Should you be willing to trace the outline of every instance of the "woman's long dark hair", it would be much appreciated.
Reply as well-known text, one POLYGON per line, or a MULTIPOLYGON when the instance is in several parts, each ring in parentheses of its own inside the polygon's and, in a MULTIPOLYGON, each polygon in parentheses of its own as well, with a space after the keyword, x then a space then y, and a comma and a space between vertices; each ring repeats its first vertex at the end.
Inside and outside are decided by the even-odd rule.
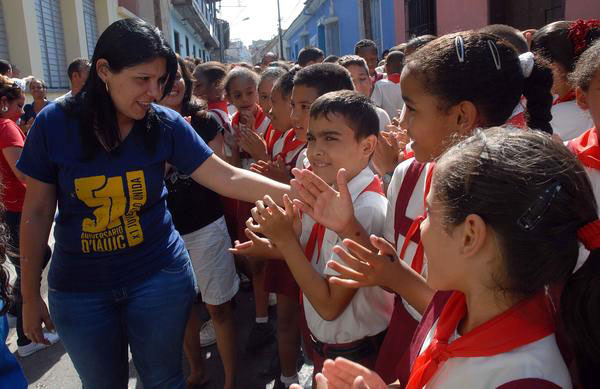
MULTIPOLYGON (((100 36, 96 45, 91 63, 89 76, 80 93, 63 104, 67 113, 77 118, 80 126, 79 130, 84 150, 84 158, 90 159, 101 149, 112 153, 119 146, 122 141, 117 123, 115 107, 104 82, 99 76, 97 70, 97 61, 102 58, 107 61, 112 72, 119 72, 123 69, 151 61, 157 58, 165 58, 167 65, 167 76, 164 88, 163 97, 169 93, 172 87, 177 69, 177 62, 175 54, 163 37, 159 29, 137 18, 129 18, 112 23, 100 36)), ((153 151, 158 140, 160 120, 151 107, 143 121, 146 133, 144 137, 147 148, 153 151)))

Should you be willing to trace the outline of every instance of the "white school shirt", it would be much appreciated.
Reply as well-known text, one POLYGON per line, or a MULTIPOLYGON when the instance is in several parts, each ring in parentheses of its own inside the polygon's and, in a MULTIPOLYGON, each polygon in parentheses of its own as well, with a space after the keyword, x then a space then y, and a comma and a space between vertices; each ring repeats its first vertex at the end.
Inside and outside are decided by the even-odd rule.
MULTIPOLYGON (((457 357, 448 359, 439 366, 437 371, 423 388, 430 389, 479 389, 498 388, 505 384, 524 379, 541 379, 552 382, 562 388, 571 388, 572 385, 569 372, 557 345, 555 335, 551 334, 539 340, 512 350, 508 352, 486 357, 457 357)), ((431 342, 437 324, 437 320, 430 330, 420 350, 420 354, 424 352, 431 342)), ((460 337, 456 331, 450 339, 450 344, 460 337)))
MULTIPOLYGON (((290 133, 296 129, 291 129, 287 131, 274 143, 272 155, 274 160, 283 150, 285 145, 285 142, 290 133)), ((296 157, 300 158, 300 154, 302 150, 306 148, 306 144, 302 144, 293 149, 288 152, 285 157, 285 163, 288 165, 292 163, 296 157)), ((295 163, 293 167, 297 167, 297 158, 295 163)))
MULTIPOLYGON (((212 108, 208 110, 208 115, 214 118, 219 122, 226 132, 227 132, 232 136, 231 119, 227 112, 217 108, 212 108)), ((232 156, 232 151, 230 146, 226 143, 224 143, 223 150, 225 156, 230 157, 232 156)))
POLYGON ((400 86, 400 84, 395 83, 387 79, 383 79, 376 82, 371 97, 372 101, 379 107, 385 110, 391 119, 392 118, 398 116, 398 110, 402 110, 404 103, 400 86))
POLYGON ((300 152, 296 161, 296 165, 295 167, 299 169, 306 169, 310 167, 310 162, 308 161, 307 154, 307 149, 305 146, 300 152))
MULTIPOLYGON (((600 170, 594 169, 584 166, 584 169, 586 172, 590 181, 595 199, 598 204, 600 204, 600 170)), ((589 256, 590 252, 585 248, 581 242, 579 244, 579 250, 578 259, 575 267, 574 272, 578 270, 585 262, 589 256)))
POLYGON ((552 106, 551 112, 552 116, 551 125, 555 134, 559 135, 563 141, 567 141, 577 137, 584 133, 588 129, 594 126, 594 124, 590 116, 588 111, 582 110, 577 104, 575 100, 560 103, 552 106))
MULTIPOLYGON (((392 314, 394 301, 393 295, 376 286, 359 288, 345 310, 335 319, 331 321, 324 320, 318 313, 307 298, 303 294, 303 304, 306 321, 311 332, 316 339, 324 343, 332 344, 347 343, 378 334, 387 328, 392 314)), ((383 195, 372 192, 362 192, 367 186, 371 184, 375 176, 368 167, 363 170, 347 184, 352 197, 355 216, 358 221, 368 233, 380 236, 383 231, 387 201, 383 195)), ((318 273, 324 276, 331 276, 339 274, 325 265, 330 260, 345 264, 332 250, 335 245, 342 245, 342 241, 336 233, 327 229, 324 236, 320 257, 317 262, 318 247, 315 247, 311 263, 318 273)), ((301 246, 305 247, 315 223, 307 214, 303 214, 302 221, 301 246)))
MULTIPOLYGON (((396 204, 402 183, 407 172, 412 163, 415 159, 413 157, 402 162, 397 166, 395 170, 387 191, 388 206, 386 216, 383 237, 394 245, 395 237, 395 216, 396 204)), ((433 166, 428 163, 421 173, 414 189, 410 197, 407 208, 404 215, 413 221, 418 217, 423 215, 425 211, 424 204, 424 198, 427 173, 433 166)), ((416 243, 411 240, 406 249, 404 261, 407 265, 411 266, 418 246, 416 243)), ((423 316, 403 299, 402 302, 408 312, 415 320, 420 321, 423 316)), ((405 240, 405 236, 399 233, 395 248, 399 256, 405 240)), ((424 262, 422 275, 426 277, 427 271, 427 262, 425 257, 424 262)))

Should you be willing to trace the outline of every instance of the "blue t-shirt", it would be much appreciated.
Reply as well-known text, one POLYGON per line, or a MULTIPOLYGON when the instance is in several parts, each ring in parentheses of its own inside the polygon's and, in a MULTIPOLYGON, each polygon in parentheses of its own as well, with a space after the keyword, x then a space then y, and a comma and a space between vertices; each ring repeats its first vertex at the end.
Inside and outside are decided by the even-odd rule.
MULTIPOLYGON (((40 181, 56 185, 58 212, 55 222, 55 247, 49 277, 50 288, 70 292, 107 290, 127 286, 146 277, 167 266, 185 249, 183 242, 173 226, 171 216, 166 207, 167 191, 164 184, 165 160, 182 172, 189 175, 211 155, 212 151, 185 120, 175 111, 156 105, 152 105, 162 122, 155 151, 151 152, 144 143, 145 129, 138 122, 119 147, 115 155, 99 150, 93 159, 85 159, 77 119, 67 116, 59 104, 50 104, 39 113, 29 133, 17 166, 23 173, 40 181)), ((196 204, 201 208, 207 204, 196 204)))

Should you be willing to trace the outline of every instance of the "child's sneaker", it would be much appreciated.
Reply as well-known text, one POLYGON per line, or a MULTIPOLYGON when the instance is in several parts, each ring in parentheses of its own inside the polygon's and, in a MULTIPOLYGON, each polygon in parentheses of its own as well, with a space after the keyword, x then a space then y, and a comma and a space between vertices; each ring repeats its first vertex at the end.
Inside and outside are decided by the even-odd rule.
POLYGON ((50 345, 32 342, 24 346, 18 346, 17 354, 21 357, 26 357, 57 343, 60 339, 57 333, 53 332, 44 332, 45 339, 49 341, 50 345))
POLYGON ((214 328, 212 320, 208 320, 203 324, 199 333, 201 347, 206 347, 212 345, 216 343, 216 337, 214 328))

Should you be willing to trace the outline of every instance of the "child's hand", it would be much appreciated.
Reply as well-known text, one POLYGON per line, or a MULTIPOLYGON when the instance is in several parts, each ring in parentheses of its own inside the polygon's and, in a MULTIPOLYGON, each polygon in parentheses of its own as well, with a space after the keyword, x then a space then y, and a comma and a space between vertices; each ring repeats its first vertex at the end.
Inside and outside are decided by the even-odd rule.
POLYGON ((250 130, 254 131, 255 130, 254 125, 254 120, 255 122, 254 116, 252 112, 248 110, 244 110, 239 112, 239 123, 250 130))
POLYGON ((266 195, 263 202, 260 200, 256 202, 256 207, 251 210, 252 217, 254 222, 250 219, 246 222, 247 227, 253 232, 263 234, 277 246, 281 247, 292 240, 298 240, 294 228, 294 208, 292 203, 288 196, 284 195, 283 199, 284 207, 283 209, 274 202, 270 196, 266 195))
POLYGON ((267 147, 265 140, 257 133, 245 127, 242 127, 239 133, 239 144, 241 148, 249 154, 250 154, 253 159, 258 160, 268 160, 267 147))
POLYGON ((322 374, 326 380, 321 380, 327 386, 317 386, 317 389, 323 388, 328 389, 387 389, 388 387, 378 374, 359 364, 343 358, 339 357, 334 360, 326 360, 323 365, 322 374))
POLYGON ((289 184, 290 180, 290 172, 283 159, 280 155, 275 161, 259 161, 256 163, 251 165, 250 170, 267 177, 280 182, 287 184, 289 184))
POLYGON ((311 171, 305 170, 293 169, 292 172, 296 178, 291 181, 292 187, 299 198, 294 200, 294 204, 301 210, 311 216, 316 222, 337 233, 341 234, 352 221, 354 218, 354 212, 351 195, 348 189, 346 177, 344 169, 340 169, 337 175, 337 184, 339 192, 334 189, 311 171))
POLYGON ((389 266, 407 265, 403 261, 399 261, 394 247, 382 237, 370 236, 371 243, 378 251, 377 253, 368 249, 349 239, 344 240, 343 242, 349 252, 345 251, 341 246, 334 246, 334 252, 347 264, 344 265, 334 261, 329 261, 327 265, 340 274, 329 279, 330 284, 353 288, 358 288, 370 286, 378 286, 387 287, 395 281, 389 278, 396 273, 389 266))
POLYGON ((260 237, 247 228, 244 230, 245 235, 251 240, 241 243, 237 239, 234 243, 234 247, 229 249, 230 252, 235 255, 240 255, 252 258, 271 259, 282 259, 280 252, 272 242, 265 238, 260 237))

